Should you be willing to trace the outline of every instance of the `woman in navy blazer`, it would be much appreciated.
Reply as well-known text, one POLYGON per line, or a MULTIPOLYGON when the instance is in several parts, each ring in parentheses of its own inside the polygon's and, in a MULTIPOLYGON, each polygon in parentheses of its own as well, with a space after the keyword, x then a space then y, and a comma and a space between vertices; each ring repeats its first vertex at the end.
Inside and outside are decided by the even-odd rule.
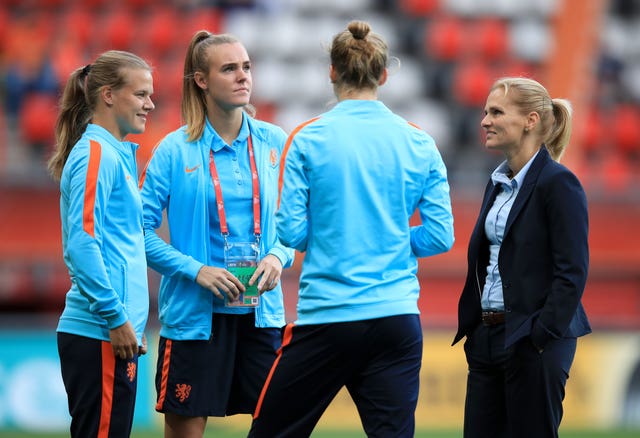
POLYGON ((469 368, 465 409, 464 438, 534 437, 538 438, 557 437, 563 410, 564 390, 576 349, 576 338, 592 332, 581 302, 588 271, 588 217, 586 196, 576 176, 558 162, 569 140, 571 128, 571 108, 568 100, 551 99, 546 89, 536 81, 525 78, 501 78, 493 84, 487 100, 482 126, 486 134, 485 145, 487 149, 501 152, 506 159, 492 174, 486 188, 479 217, 470 239, 468 251, 468 273, 459 303, 459 322, 454 344, 466 336, 464 348, 469 368))

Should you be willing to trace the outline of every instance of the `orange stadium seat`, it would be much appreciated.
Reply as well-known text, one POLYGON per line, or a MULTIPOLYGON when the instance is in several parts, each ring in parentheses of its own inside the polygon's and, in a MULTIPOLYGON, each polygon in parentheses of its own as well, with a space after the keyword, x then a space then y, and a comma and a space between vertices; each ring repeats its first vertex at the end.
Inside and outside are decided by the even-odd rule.
POLYGON ((507 25, 504 21, 497 19, 484 18, 484 19, 475 20, 471 25, 465 28, 466 33, 465 40, 475 53, 480 55, 487 60, 495 60, 506 57, 508 54, 509 46, 508 42, 509 36, 507 25))
POLYGON ((640 152, 640 111, 637 106, 625 103, 617 106, 613 112, 611 121, 614 145, 619 152, 626 156, 640 152))
POLYGON ((90 43, 91 35, 95 25, 94 20, 95 18, 87 7, 74 6, 74 7, 67 9, 66 11, 61 19, 59 29, 70 36, 80 47, 85 47, 90 43))
POLYGON ((440 4, 440 0, 400 0, 399 3, 400 10, 409 16, 418 17, 424 17, 434 12, 439 8, 440 4))
POLYGON ((159 5, 151 10, 141 30, 141 37, 145 42, 149 53, 154 54, 151 56, 160 56, 171 50, 174 46, 177 35, 177 32, 183 32, 175 24, 179 21, 179 17, 176 16, 177 12, 173 9, 164 5, 159 5))
POLYGON ((50 94, 38 93, 34 93, 25 97, 24 101, 21 107, 19 117, 19 128, 23 139, 28 145, 52 146, 54 142, 54 131, 57 111, 56 108, 57 103, 56 97, 50 94))
POLYGON ((452 91, 456 99, 462 104, 468 107, 476 107, 480 109, 484 106, 488 92, 497 75, 492 70, 486 62, 479 58, 474 58, 470 60, 466 60, 458 64, 455 69, 453 78, 452 91))
POLYGON ((211 7, 199 7, 188 11, 183 18, 184 22, 179 33, 180 37, 176 39, 176 42, 179 46, 181 51, 185 50, 191 38, 196 31, 204 29, 214 33, 220 33, 223 29, 223 13, 218 9, 211 7))
POLYGON ((606 139, 603 114, 596 108, 591 108, 585 115, 582 134, 582 151, 586 154, 587 158, 601 155, 607 140, 606 139))
POLYGON ((454 61, 461 55, 464 45, 464 25, 461 19, 451 16, 435 18, 425 26, 424 47, 426 56, 439 61, 454 61))
POLYGON ((101 32, 104 36, 105 49, 132 50, 131 47, 136 35, 136 31, 139 27, 131 11, 124 8, 117 8, 107 13, 102 22, 101 28, 101 32))

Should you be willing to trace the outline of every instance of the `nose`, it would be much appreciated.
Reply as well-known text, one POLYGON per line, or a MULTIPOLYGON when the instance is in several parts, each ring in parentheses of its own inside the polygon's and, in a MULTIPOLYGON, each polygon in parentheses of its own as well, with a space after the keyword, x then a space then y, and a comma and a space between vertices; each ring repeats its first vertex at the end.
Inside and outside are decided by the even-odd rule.
POLYGON ((155 106, 150 96, 145 100, 144 110, 151 111, 155 108, 155 106))
POLYGON ((490 125, 489 116, 488 114, 485 114, 481 121, 481 126, 484 128, 488 127, 490 125))

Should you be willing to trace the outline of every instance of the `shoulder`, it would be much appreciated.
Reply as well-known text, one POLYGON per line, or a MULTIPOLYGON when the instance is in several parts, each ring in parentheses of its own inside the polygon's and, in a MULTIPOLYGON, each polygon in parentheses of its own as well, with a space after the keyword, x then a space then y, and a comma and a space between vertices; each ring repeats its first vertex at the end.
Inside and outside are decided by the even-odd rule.
POLYGON ((580 200, 580 202, 586 204, 586 195, 581 183, 577 176, 569 169, 565 166, 552 160, 541 169, 537 182, 537 189, 546 194, 544 199, 555 200, 555 202, 564 203, 571 199, 580 200))
POLYGON ((191 145, 198 142, 196 141, 192 142, 188 141, 188 137, 186 131, 186 125, 185 125, 169 133, 159 141, 152 152, 152 156, 161 155, 174 155, 179 154, 181 150, 185 150, 191 145))
POLYGON ((274 141, 283 143, 287 136, 286 132, 280 127, 272 123, 252 118, 250 118, 249 121, 252 137, 259 141, 268 142, 272 142, 274 141))
POLYGON ((540 172, 539 183, 548 184, 552 186, 559 183, 568 182, 580 185, 580 183, 576 175, 568 168, 562 164, 552 160, 549 160, 543 167, 540 172))

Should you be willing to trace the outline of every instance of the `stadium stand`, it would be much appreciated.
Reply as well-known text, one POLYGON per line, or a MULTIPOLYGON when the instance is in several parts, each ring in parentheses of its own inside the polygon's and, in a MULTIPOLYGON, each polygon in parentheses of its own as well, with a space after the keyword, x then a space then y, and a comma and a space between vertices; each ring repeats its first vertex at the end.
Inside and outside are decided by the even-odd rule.
MULTIPOLYGON (((584 298, 595 325, 640 328, 640 234, 636 229, 640 221, 640 1, 584 2, 580 0, 539 0, 531 3, 506 0, 216 0, 116 0, 1 0, 0 5, 0 251, 0 310, 59 312, 69 282, 61 259, 57 187, 46 175, 44 155, 33 152, 50 146, 55 101, 69 72, 104 50, 113 48, 131 50, 150 60, 155 68, 156 109, 150 117, 147 132, 131 139, 140 143, 139 157, 140 169, 161 136, 180 125, 179 104, 183 53, 191 35, 200 28, 239 35, 252 56, 255 86, 253 95, 259 118, 272 121, 291 131, 297 124, 325 110, 334 101, 327 75, 327 46, 331 37, 353 18, 366 19, 388 41, 394 58, 390 67, 391 77, 379 95, 390 107, 433 134, 450 170, 457 241, 451 253, 420 262, 424 290, 422 306, 427 324, 450 327, 454 324, 457 298, 465 268, 466 242, 477 213, 477 194, 497 162, 482 149, 479 123, 488 86, 500 75, 525 75, 553 82, 552 94, 567 93, 576 106, 576 126, 566 163, 579 174, 588 192, 591 211, 592 275, 584 298), (579 51, 576 28, 562 29, 568 4, 576 17, 590 17, 600 31, 579 51), (14 71, 22 73, 20 90, 11 82, 14 71), (584 4, 604 4, 602 11, 585 9, 584 4)), ((284 278, 288 290, 295 291, 299 262, 284 278)), ((290 310, 296 295, 288 294, 290 310)))

